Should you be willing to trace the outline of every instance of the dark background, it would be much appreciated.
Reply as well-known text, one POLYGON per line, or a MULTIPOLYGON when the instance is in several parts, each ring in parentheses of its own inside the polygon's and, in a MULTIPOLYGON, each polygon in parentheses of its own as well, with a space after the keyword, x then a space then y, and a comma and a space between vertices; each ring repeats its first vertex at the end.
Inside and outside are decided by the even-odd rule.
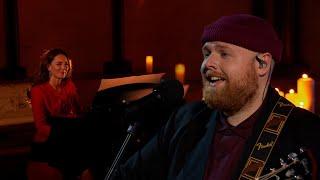
POLYGON ((203 0, 196 2, 192 0, 96 0, 86 1, 70 0, 66 1, 62 0, 0 0, 0 67, 1 81, 13 81, 30 79, 38 68, 40 55, 43 50, 54 47, 61 47, 68 51, 73 60, 74 70, 74 78, 77 84, 84 103, 89 105, 99 83, 92 80, 99 80, 103 75, 108 74, 108 62, 121 62, 126 59, 131 65, 133 74, 143 74, 145 70, 145 55, 152 55, 154 59, 154 71, 174 74, 174 64, 183 62, 186 66, 186 80, 191 86, 191 100, 200 97, 197 86, 200 79, 199 68, 202 60, 200 38, 204 26, 224 15, 239 13, 253 14, 264 18, 274 25, 280 37, 284 43, 284 50, 282 62, 276 69, 273 79, 273 84, 285 91, 291 88, 296 89, 295 81, 304 72, 309 74, 318 81, 320 69, 319 62, 320 54, 318 42, 320 41, 320 13, 318 9, 320 1, 312 0, 303 1, 293 0, 244 0, 240 1, 234 0, 203 0), (88 83, 93 86, 88 91, 88 83))
MULTIPOLYGON (((73 78, 77 86, 83 105, 89 107, 98 88, 101 79, 136 74, 145 74, 145 57, 151 54, 154 58, 154 72, 164 72, 173 77, 175 64, 182 63, 186 65, 186 83, 190 85, 186 100, 191 101, 201 98, 201 79, 199 70, 202 60, 200 38, 204 26, 216 20, 221 16, 239 13, 252 14, 264 18, 274 26, 284 44, 284 50, 282 62, 276 66, 272 81, 273 85, 286 92, 292 88, 296 90, 296 82, 302 73, 307 73, 316 80, 316 113, 320 115, 319 97, 320 64, 319 66, 320 54, 319 46, 320 38, 320 1, 314 0, 205 0, 196 1, 192 0, 68 0, 0 0, 0 85, 11 83, 29 82, 38 69, 40 54, 46 49, 57 47, 65 49, 73 61, 73 78)), ((8 126, 0 126, 0 166, 1 172, 0 179, 25 179, 24 174, 32 137, 34 131, 33 124, 29 122, 25 124, 19 124, 8 126)))

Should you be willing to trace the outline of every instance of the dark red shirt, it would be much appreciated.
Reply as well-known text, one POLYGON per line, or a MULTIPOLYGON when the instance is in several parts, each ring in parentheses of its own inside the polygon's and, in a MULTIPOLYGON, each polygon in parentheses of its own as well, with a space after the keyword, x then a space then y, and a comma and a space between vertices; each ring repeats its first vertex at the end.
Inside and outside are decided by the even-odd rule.
POLYGON ((233 126, 228 123, 226 119, 227 117, 221 113, 219 113, 214 136, 213 141, 210 148, 209 154, 209 158, 207 164, 204 180, 229 180, 231 179, 240 159, 246 142, 249 137, 252 133, 253 127, 256 121, 259 116, 258 116, 261 111, 261 106, 256 112, 247 119, 241 123, 237 126, 233 126))

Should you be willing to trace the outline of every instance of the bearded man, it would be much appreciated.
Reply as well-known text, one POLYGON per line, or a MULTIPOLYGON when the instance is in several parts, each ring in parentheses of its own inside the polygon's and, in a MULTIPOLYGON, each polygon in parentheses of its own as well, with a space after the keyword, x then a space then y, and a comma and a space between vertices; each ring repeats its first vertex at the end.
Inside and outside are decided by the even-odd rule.
POLYGON ((320 144, 318 140, 320 136, 320 120, 318 116, 295 106, 279 95, 270 85, 270 79, 274 65, 281 60, 282 45, 271 25, 262 19, 251 15, 240 14, 238 15, 226 16, 219 19, 205 28, 202 37, 202 44, 203 62, 201 66, 201 70, 203 85, 203 101, 188 104, 180 108, 171 118, 158 134, 142 149, 117 170, 113 179, 162 179, 193 180, 197 179, 214 180, 245 179, 267 179, 271 177, 300 178, 310 179, 320 177, 316 170, 320 157, 320 144), (300 169, 293 172, 291 167, 278 173, 269 169, 284 169, 287 156, 294 157, 299 154, 300 147, 308 156, 302 161, 292 158, 296 162, 302 162, 300 169))

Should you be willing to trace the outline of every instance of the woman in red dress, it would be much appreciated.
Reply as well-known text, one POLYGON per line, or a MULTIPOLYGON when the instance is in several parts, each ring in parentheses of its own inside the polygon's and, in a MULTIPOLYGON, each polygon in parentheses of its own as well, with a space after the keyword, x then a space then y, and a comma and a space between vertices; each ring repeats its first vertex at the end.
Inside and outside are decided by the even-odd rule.
POLYGON ((33 141, 31 155, 31 160, 28 165, 27 173, 30 180, 37 179, 74 179, 69 173, 67 176, 65 172, 51 163, 55 161, 58 157, 53 156, 55 149, 50 141, 52 136, 58 134, 53 132, 53 124, 60 123, 54 121, 70 121, 79 118, 81 110, 79 102, 79 98, 74 84, 71 79, 71 69, 72 71, 71 61, 65 51, 61 49, 55 48, 46 51, 41 57, 40 70, 31 90, 31 102, 35 126, 36 130, 33 141))

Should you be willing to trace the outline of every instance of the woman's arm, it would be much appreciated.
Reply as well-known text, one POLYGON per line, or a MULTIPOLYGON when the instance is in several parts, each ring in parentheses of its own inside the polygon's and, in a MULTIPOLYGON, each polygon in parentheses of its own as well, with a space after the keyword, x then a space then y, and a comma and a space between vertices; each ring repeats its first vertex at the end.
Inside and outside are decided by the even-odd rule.
POLYGON ((47 140, 51 130, 51 127, 47 121, 47 112, 45 102, 45 97, 43 93, 39 87, 33 87, 31 91, 31 101, 33 116, 35 124, 36 129, 36 133, 34 139, 35 142, 44 142, 47 140))

